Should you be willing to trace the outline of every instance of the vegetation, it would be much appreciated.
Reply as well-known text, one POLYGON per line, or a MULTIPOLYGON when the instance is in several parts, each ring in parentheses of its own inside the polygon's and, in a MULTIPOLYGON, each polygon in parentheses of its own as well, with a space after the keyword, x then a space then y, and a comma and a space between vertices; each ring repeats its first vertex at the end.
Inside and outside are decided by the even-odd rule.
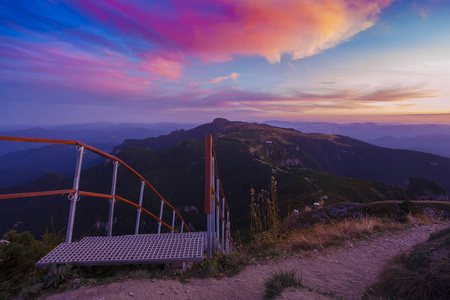
POLYGON ((384 268, 379 275, 378 280, 368 291, 366 299, 377 299, 382 296, 385 299, 450 299, 450 228, 447 228, 431 235, 427 241, 415 247, 409 251, 401 253, 392 259, 384 268))
POLYGON ((404 188, 410 195, 414 199, 423 200, 432 199, 445 200, 449 200, 445 190, 436 182, 422 178, 412 177, 408 179, 407 183, 404 188))
POLYGON ((330 246, 337 246, 343 244, 346 240, 360 239, 371 235, 377 232, 381 232, 391 230, 395 230, 401 228, 400 224, 388 222, 384 222, 379 219, 372 217, 364 217, 360 219, 349 219, 339 222, 333 221, 328 224, 320 226, 315 226, 308 229, 298 230, 291 233, 285 241, 285 246, 292 251, 307 250, 317 249, 321 250, 330 246))
POLYGON ((284 289, 290 287, 298 288, 303 287, 301 279, 298 279, 295 271, 278 271, 280 272, 273 273, 270 277, 265 280, 264 284, 266 288, 265 293, 265 299, 272 299, 281 294, 284 289))
POLYGON ((35 263, 61 242, 62 237, 61 233, 51 232, 47 231, 42 237, 42 241, 38 241, 28 232, 18 233, 14 231, 8 231, 3 237, 3 241, 0 245, 0 298, 7 298, 15 296, 24 289, 26 289, 38 283, 43 277, 46 271, 34 267, 35 263))

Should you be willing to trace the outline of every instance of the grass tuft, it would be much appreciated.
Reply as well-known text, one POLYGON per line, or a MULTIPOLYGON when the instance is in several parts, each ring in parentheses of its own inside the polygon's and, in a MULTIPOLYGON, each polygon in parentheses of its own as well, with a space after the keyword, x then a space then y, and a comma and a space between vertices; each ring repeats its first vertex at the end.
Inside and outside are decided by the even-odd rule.
POLYGON ((266 279, 264 284, 266 288, 265 293, 265 299, 272 299, 281 294, 284 289, 290 287, 298 288, 303 287, 302 282, 302 278, 298 279, 295 271, 280 271, 276 273, 272 273, 270 277, 266 279))

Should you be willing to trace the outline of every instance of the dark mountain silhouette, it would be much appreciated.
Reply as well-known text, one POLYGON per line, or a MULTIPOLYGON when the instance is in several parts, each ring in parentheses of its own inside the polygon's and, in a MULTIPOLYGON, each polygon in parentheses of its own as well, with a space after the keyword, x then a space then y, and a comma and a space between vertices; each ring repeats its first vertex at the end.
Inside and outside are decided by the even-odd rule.
POLYGON ((307 134, 291 129, 280 128, 262 124, 229 121, 224 119, 217 119, 211 123, 202 125, 188 131, 175 131, 166 136, 141 140, 127 140, 121 145, 115 148, 115 152, 134 146, 157 150, 174 146, 179 142, 188 138, 200 138, 209 133, 219 137, 224 137, 238 140, 253 152, 254 157, 275 167, 300 168, 307 168, 336 175, 360 178, 377 181, 400 186, 410 177, 422 177, 438 182, 446 191, 450 191, 450 158, 415 151, 397 150, 379 147, 344 136, 313 133, 307 134))

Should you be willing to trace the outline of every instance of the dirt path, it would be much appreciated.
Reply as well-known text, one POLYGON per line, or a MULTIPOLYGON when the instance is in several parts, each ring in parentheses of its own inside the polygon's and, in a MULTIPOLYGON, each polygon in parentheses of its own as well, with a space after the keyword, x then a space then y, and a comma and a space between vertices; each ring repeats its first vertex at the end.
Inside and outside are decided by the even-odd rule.
POLYGON ((353 242, 348 242, 342 247, 327 250, 323 252, 311 252, 307 255, 300 255, 276 262, 250 266, 243 272, 234 277, 221 279, 192 279, 186 284, 173 280, 129 280, 96 287, 83 287, 79 289, 52 296, 46 299, 133 299, 262 299, 264 294, 264 280, 273 272, 280 270, 288 271, 294 270, 303 278, 303 284, 313 290, 303 289, 287 289, 278 299, 331 299, 335 298, 354 299, 360 299, 368 285, 375 281, 378 273, 388 259, 400 251, 408 249, 418 243, 425 241, 431 233, 446 227, 440 223, 431 225, 414 227, 401 232, 380 234, 368 240, 353 242), (316 294, 317 289, 322 292, 316 294))

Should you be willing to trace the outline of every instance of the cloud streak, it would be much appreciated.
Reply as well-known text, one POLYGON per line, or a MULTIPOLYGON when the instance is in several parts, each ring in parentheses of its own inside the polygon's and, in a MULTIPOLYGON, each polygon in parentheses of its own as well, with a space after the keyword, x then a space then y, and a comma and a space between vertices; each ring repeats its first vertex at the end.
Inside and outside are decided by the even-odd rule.
POLYGON ((227 79, 232 79, 233 81, 237 81, 239 76, 239 74, 237 73, 233 73, 227 76, 222 77, 218 77, 209 81, 208 83, 213 84, 215 84, 227 79))

